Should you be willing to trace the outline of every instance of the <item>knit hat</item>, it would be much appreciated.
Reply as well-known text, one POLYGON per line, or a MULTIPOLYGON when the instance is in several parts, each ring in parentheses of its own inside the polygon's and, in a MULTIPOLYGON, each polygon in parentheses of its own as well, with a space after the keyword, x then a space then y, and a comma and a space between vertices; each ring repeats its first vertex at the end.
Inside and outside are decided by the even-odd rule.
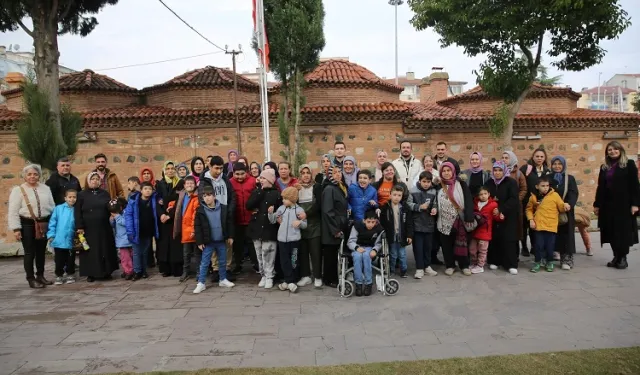
POLYGON ((266 169, 261 172, 260 177, 263 177, 267 181, 269 185, 265 187, 272 187, 276 180, 275 171, 272 169, 266 169))
POLYGON ((281 194, 282 198, 290 201, 295 204, 298 200, 298 189, 294 187, 288 187, 283 190, 281 194))

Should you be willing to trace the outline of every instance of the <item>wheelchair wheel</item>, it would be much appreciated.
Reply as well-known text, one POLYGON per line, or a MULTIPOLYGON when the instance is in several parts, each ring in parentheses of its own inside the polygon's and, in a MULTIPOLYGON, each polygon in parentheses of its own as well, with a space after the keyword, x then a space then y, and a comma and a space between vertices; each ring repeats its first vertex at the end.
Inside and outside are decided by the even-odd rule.
POLYGON ((352 296, 355 290, 355 286, 354 285, 351 281, 345 280, 344 281, 344 290, 342 290, 342 284, 340 281, 338 284, 338 291, 341 296, 347 298, 352 296))
POLYGON ((387 295, 391 295, 392 296, 396 294, 399 290, 400 285, 398 281, 394 279, 388 279, 385 285, 385 291, 387 295))

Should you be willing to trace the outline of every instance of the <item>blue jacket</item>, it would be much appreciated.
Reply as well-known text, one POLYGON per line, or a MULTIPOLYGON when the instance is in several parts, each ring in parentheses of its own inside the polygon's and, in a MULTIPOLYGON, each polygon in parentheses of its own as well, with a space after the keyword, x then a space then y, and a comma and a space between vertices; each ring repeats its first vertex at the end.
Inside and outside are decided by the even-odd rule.
POLYGON ((48 226, 47 239, 54 238, 51 244, 52 248, 69 249, 73 249, 73 242, 75 235, 75 229, 74 208, 69 206, 67 203, 63 203, 57 206, 56 206, 50 219, 48 226))
POLYGON ((123 214, 118 215, 115 219, 110 217, 110 223, 114 231, 115 242, 116 248, 128 248, 133 247, 128 237, 127 233, 126 224, 126 220, 123 214))
MULTIPOLYGON (((139 200, 141 195, 138 191, 132 195, 124 212, 127 237, 131 243, 136 245, 140 243, 139 234, 139 200)), ((155 239, 159 238, 158 222, 157 195, 155 191, 150 198, 154 219, 154 227, 155 239)))
POLYGON ((364 220, 365 211, 370 208, 378 208, 378 200, 376 188, 370 185, 365 189, 361 188, 358 183, 352 183, 348 189, 348 208, 351 212, 353 219, 358 222, 364 220), (372 206, 369 203, 372 199, 376 204, 372 206))

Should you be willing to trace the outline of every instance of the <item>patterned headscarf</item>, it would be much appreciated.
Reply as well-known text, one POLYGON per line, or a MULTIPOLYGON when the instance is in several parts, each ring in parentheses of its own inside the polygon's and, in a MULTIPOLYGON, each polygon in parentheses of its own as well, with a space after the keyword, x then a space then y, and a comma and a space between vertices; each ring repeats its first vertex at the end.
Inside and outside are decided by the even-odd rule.
POLYGON ((496 185, 498 185, 507 177, 508 171, 506 165, 503 161, 499 160, 494 163, 492 169, 491 176, 496 185), (494 175, 493 170, 495 169, 498 168, 502 169, 504 173, 502 177, 503 178, 497 179, 494 175))
POLYGON ((344 174, 342 174, 342 169, 338 166, 334 165, 329 169, 329 173, 328 180, 329 180, 331 184, 338 186, 344 195, 347 196, 347 187, 344 182, 345 178, 344 179, 344 174), (334 170, 338 169, 342 175, 342 177, 341 181, 336 181, 334 178, 334 170))
MULTIPOLYGON (((99 173, 95 171, 92 171, 87 175, 85 189, 91 189, 90 186, 90 181, 91 179, 94 175, 100 177, 99 173)), ((100 187, 99 185, 98 188, 100 187)))

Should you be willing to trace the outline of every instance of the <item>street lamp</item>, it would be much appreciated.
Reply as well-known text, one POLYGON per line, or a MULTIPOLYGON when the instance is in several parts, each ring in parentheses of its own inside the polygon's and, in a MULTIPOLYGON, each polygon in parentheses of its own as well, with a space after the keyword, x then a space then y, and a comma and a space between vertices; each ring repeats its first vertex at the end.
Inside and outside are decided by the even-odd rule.
POLYGON ((398 19, 397 12, 398 6, 403 4, 405 2, 402 0, 390 0, 388 1, 389 5, 393 5, 395 10, 395 84, 398 85, 398 19))

